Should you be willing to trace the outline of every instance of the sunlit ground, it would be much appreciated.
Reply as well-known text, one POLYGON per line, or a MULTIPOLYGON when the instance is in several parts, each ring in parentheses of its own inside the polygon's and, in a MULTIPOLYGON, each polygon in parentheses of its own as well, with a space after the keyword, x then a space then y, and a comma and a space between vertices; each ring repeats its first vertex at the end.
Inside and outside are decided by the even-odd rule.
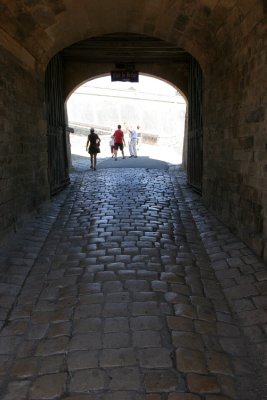
MULTIPOLYGON (((138 156, 145 156, 150 158, 168 162, 172 164, 180 164, 182 161, 182 155, 179 151, 174 148, 168 147, 167 146, 151 145, 141 143, 138 150, 138 156)), ((87 138, 72 134, 70 135, 71 151, 72 154, 84 157, 90 157, 86 151, 86 144, 87 138)), ((98 154, 98 159, 106 158, 107 157, 111 157, 109 142, 109 137, 103 137, 101 143, 101 152, 102 153, 98 154)), ((125 156, 130 156, 128 146, 126 146, 125 151, 125 156)))

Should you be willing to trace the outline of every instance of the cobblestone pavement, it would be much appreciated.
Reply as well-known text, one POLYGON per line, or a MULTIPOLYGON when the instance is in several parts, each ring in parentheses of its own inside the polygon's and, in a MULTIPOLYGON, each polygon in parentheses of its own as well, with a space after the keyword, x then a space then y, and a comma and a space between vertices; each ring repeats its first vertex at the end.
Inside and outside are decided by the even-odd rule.
POLYGON ((56 399, 84 400, 267 400, 266 388, 267 274, 266 265, 259 259, 223 225, 205 209, 200 198, 187 187, 183 173, 177 167, 168 170, 146 169, 102 169, 95 172, 82 169, 82 162, 72 176, 72 184, 48 204, 18 232, 12 242, 1 251, 0 262, 0 400, 33 400, 56 399))

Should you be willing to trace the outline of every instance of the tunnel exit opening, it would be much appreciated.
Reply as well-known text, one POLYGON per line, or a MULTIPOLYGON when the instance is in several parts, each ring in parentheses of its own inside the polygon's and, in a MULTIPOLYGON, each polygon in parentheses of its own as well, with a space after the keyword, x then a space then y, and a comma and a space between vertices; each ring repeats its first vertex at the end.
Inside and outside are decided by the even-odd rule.
POLYGON ((86 82, 77 88, 69 97, 66 104, 68 123, 73 131, 70 135, 70 146, 72 163, 79 157, 88 157, 85 148, 88 133, 92 126, 101 137, 101 153, 99 157, 110 157, 109 139, 120 123, 125 133, 126 145, 126 157, 128 153, 128 144, 127 127, 133 127, 140 126, 141 136, 138 147, 139 154, 147 156, 176 164, 181 164, 183 160, 183 153, 185 126, 185 120, 187 105, 183 96, 177 88, 163 80, 140 73, 139 83, 127 82, 111 82, 110 76, 99 77, 86 82))

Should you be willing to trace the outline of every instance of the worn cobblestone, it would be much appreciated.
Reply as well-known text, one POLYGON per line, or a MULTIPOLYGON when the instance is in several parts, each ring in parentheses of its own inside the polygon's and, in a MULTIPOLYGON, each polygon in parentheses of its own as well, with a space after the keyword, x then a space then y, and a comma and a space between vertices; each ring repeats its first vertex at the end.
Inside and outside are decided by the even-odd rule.
POLYGON ((0 255, 9 265, 0 275, 0 297, 3 304, 0 309, 0 400, 6 400, 114 400, 264 400, 267 396, 264 382, 267 365, 266 334, 267 330, 266 303, 266 266, 206 210, 198 196, 187 188, 183 173, 178 170, 171 174, 166 170, 108 170, 97 171, 98 181, 87 171, 73 173, 73 184, 44 209, 34 228, 17 235, 16 252, 12 246, 0 255))

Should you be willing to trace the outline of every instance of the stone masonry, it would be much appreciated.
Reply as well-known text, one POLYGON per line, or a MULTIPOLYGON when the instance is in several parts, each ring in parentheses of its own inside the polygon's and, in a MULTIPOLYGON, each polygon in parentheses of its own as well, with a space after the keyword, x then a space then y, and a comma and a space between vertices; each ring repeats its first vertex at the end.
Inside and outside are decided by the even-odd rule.
MULTIPOLYGON (((86 40, 116 33, 137 34, 147 38, 155 38, 183 50, 193 56, 201 67, 203 74, 203 119, 204 123, 203 154, 203 197, 205 204, 260 256, 267 259, 266 234, 267 197, 266 192, 266 108, 267 98, 266 81, 267 15, 266 0, 128 0, 123 2, 118 0, 62 0, 48 1, 2 0, 0 26, 0 64, 1 68, 0 87, 1 120, 0 223, 0 236, 1 240, 11 231, 16 230, 18 224, 38 208, 50 196, 47 169, 46 119, 44 98, 45 72, 50 60, 69 46, 86 40)), ((63 73, 65 100, 74 89, 87 80, 110 73, 117 61, 104 57, 102 61, 91 62, 89 50, 86 62, 75 60, 65 61, 63 73)), ((163 79, 174 85, 187 96, 188 70, 186 65, 170 61, 165 63, 151 62, 140 64, 135 58, 132 62, 140 72, 163 79)))
POLYGON ((79 169, 72 173, 72 184, 40 211, 1 253, 0 364, 0 400, 42 400, 47 399, 98 400, 267 400, 266 381, 266 265, 257 257, 204 207, 200 198, 187 187, 184 174, 176 169, 100 169, 94 173, 81 163, 79 169))
POLYGON ((15 231, 25 219, 45 201, 49 198, 47 172, 47 149, 46 126, 43 106, 39 103, 43 101, 43 89, 40 82, 32 86, 32 81, 36 79, 36 75, 17 66, 9 53, 0 49, 0 64, 1 72, 0 77, 1 109, 0 130, 1 128, 0 155, 1 164, 0 169, 0 242, 15 231))

